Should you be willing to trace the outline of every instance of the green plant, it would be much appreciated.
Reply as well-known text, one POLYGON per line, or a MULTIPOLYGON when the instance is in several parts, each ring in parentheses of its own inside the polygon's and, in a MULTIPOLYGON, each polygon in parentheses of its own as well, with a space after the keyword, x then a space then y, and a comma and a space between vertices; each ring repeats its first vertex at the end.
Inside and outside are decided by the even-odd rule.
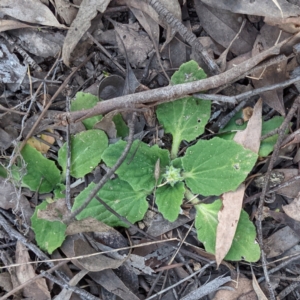
MULTIPOLYGON (((172 134, 173 140, 170 152, 155 145, 151 147, 144 143, 136 140, 133 144, 127 157, 115 173, 119 176, 107 182, 97 195, 120 215, 125 217, 132 223, 142 219, 148 207, 147 195, 153 194, 159 211, 170 222, 175 221, 178 217, 184 198, 195 204, 196 212, 195 224, 199 240, 203 243, 207 251, 214 253, 214 248, 216 236, 217 214, 221 206, 220 199, 211 204, 199 204, 193 200, 195 194, 200 194, 204 196, 218 196, 225 192, 234 190, 244 181, 256 162, 258 155, 229 139, 216 137, 209 140, 201 140, 186 149, 183 157, 177 157, 182 140, 189 142, 196 140, 203 133, 210 116, 211 102, 189 96, 172 102, 159 105, 156 111, 159 123, 163 125, 165 132, 172 134)), ((91 171, 102 161, 110 168, 114 165, 124 150, 127 143, 122 140, 108 146, 107 136, 100 130, 91 129, 102 118, 100 116, 92 120, 86 120, 85 125, 88 130, 72 137, 72 160, 71 175, 77 178, 83 176, 91 171)), ((259 246, 255 242, 255 229, 246 212, 242 211, 235 237, 230 250, 225 258, 232 260, 258 261, 260 254, 259 246), (247 232, 246 236, 240 232, 247 232)), ((56 166, 51 161, 52 177, 43 173, 50 173, 50 167, 45 171, 45 167, 39 168, 40 176, 47 178, 48 184, 43 189, 44 193, 55 189, 55 194, 61 196, 65 174, 66 158, 65 145, 59 150, 58 161, 63 170, 63 174, 58 176, 60 172, 56 166)), ((111 213, 94 198, 89 204, 76 218, 81 219, 88 217, 93 217, 111 226, 128 226, 111 213)), ((199 80, 207 76, 194 60, 182 65, 172 77, 172 84, 178 84, 195 80, 199 80)), ((32 174, 30 157, 42 156, 33 149, 28 150, 29 145, 21 152, 27 165, 27 174, 23 179, 23 184, 33 190, 37 190, 38 183, 30 184, 26 177, 32 174), (30 156, 26 155, 29 150, 30 156)), ((48 243, 39 243, 40 235, 46 233, 39 230, 37 215, 33 217, 33 225, 39 245, 49 252, 60 245, 53 245, 49 236, 48 243)), ((88 100, 90 96, 81 93, 76 99, 76 105, 72 105, 73 109, 82 109, 95 105, 95 98, 88 100)), ((84 201, 95 185, 92 183, 76 197, 72 210, 78 209, 84 201)), ((48 161, 45 157, 39 157, 44 161, 48 161)), ((42 220, 48 224, 53 222, 42 220)), ((42 237, 47 240, 47 235, 42 237)))

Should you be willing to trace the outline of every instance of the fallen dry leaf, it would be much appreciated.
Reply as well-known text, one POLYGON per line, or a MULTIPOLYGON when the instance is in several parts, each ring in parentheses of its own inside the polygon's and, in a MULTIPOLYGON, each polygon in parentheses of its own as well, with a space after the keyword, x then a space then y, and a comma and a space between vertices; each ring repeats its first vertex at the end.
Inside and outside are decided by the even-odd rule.
POLYGON ((268 300, 268 299, 265 295, 261 289, 259 284, 251 267, 252 277, 252 285, 255 292, 257 296, 258 300, 268 300))
POLYGON ((259 2, 249 1, 241 1, 237 0, 231 1, 221 0, 223 1, 217 0, 203 0, 201 1, 211 6, 216 7, 227 10, 230 10, 231 12, 250 15, 254 15, 268 17, 275 19, 288 18, 286 17, 296 16, 300 15, 300 10, 299 6, 291 4, 287 1, 283 0, 260 0, 259 2))
MULTIPOLYGON (((276 191, 276 193, 290 198, 294 198, 298 196, 298 194, 300 191, 300 184, 299 186, 300 180, 297 180, 292 184, 286 187, 280 189, 276 191)), ((299 175, 298 169, 275 169, 272 171, 276 171, 284 174, 284 178, 283 182, 285 182, 289 180, 298 175, 299 175)))
MULTIPOLYGON (((37 275, 34 270, 32 264, 23 264, 31 261, 27 250, 25 246, 18 240, 16 247, 16 263, 21 265, 16 267, 17 275, 18 279, 21 284, 24 283, 37 275)), ((23 296, 27 298, 43 300, 51 299, 50 293, 47 286, 45 278, 39 278, 33 282, 23 288, 23 296)))
POLYGON ((291 218, 295 219, 295 220, 300 222, 300 192, 297 197, 289 204, 288 205, 282 206, 283 211, 291 218))
MULTIPOLYGON (((218 222, 216 238, 216 246, 215 250, 216 254, 216 261, 218 266, 226 255, 230 249, 236 230, 240 216, 245 189, 245 185, 241 184, 235 191, 224 193, 221 198, 222 200, 222 207, 218 214, 218 222)), ((249 121, 245 130, 236 133, 234 140, 245 148, 257 153, 259 152, 260 143, 262 120, 262 101, 260 98, 253 109, 253 113, 249 121)))
POLYGON ((237 281, 233 281, 225 285, 232 288, 231 290, 227 290, 223 289, 218 291, 213 299, 214 300, 232 300, 245 299, 249 299, 254 300, 256 296, 252 286, 251 281, 247 278, 241 278, 237 279, 234 279, 237 281))
POLYGON ((2 32, 6 31, 20 28, 33 27, 33 26, 26 24, 13 20, 0 20, 0 32, 2 32))
POLYGON ((300 238, 290 227, 286 226, 285 227, 277 231, 269 237, 268 238, 264 240, 264 245, 265 251, 267 255, 267 258, 272 258, 280 255, 294 246, 299 243, 300 239, 300 238))
POLYGON ((0 12, 6 15, 8 15, 18 20, 31 23, 52 26, 60 28, 66 28, 65 26, 59 23, 49 8, 38 0, 25 0, 27 1, 19 0, 1 0, 0 12))
MULTIPOLYGON (((28 144, 43 154, 46 154, 50 148, 51 147, 41 141, 33 137, 32 136, 29 140, 28 138, 27 144, 28 144)), ((40 138, 45 141, 51 144, 54 144, 55 140, 53 137, 48 135, 42 134, 40 138)))
POLYGON ((74 49, 87 30, 91 27, 91 20, 97 15, 98 11, 102 13, 105 11, 110 1, 111 0, 83 0, 81 4, 78 12, 76 17, 72 23, 65 39, 62 52, 62 56, 64 63, 68 66, 70 65, 70 61, 71 55, 74 49))

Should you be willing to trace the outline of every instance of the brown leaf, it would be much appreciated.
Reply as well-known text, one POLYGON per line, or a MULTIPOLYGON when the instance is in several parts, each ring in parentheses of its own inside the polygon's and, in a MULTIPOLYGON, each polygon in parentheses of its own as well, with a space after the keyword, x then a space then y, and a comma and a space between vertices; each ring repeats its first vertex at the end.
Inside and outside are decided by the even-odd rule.
MULTIPOLYGON (((195 4, 196 11, 198 16, 201 21, 201 24, 210 37, 214 39, 218 43, 224 47, 227 48, 235 37, 239 31, 242 23, 243 16, 235 13, 214 7, 206 5, 200 1, 196 1, 195 4)), ((246 24, 243 29, 237 40, 231 45, 230 51, 236 55, 244 54, 250 51, 255 40, 258 32, 250 22, 246 20, 246 24)))
MULTIPOLYGON (((298 194, 300 191, 300 180, 297 180, 292 184, 284 188, 282 188, 276 191, 276 193, 290 198, 294 198, 298 196, 298 194)), ((298 175, 299 175, 299 173, 297 169, 275 169, 273 170, 284 174, 284 178, 283 182, 285 182, 289 180, 298 175)))
POLYGON ((252 274, 252 285, 255 292, 257 296, 258 300, 268 300, 268 299, 263 292, 260 287, 258 282, 257 281, 254 273, 252 269, 251 268, 252 274))
MULTIPOLYGON (((258 88, 282 82, 286 80, 286 66, 287 62, 286 60, 277 64, 267 67, 265 70, 256 72, 251 74, 252 81, 255 88, 258 88)), ((282 41, 290 36, 290 34, 284 33, 280 33, 280 29, 265 24, 262 28, 260 32, 261 33, 257 38, 253 47, 252 56, 254 56, 268 49, 273 46, 278 42, 282 41), (280 37, 279 41, 276 40, 280 37)), ((276 89, 278 90, 269 91, 262 93, 261 96, 264 102, 284 116, 285 114, 285 110, 283 102, 283 89, 276 89)))
POLYGON ((236 133, 234 140, 235 141, 240 144, 245 148, 250 150, 256 153, 258 153, 260 146, 260 142, 262 123, 262 101, 263 100, 259 99, 256 104, 253 111, 252 115, 249 121, 245 130, 236 133))
POLYGON ((14 20, 0 20, 0 32, 16 29, 21 28, 32 27, 34 27, 27 24, 22 23, 14 20))
MULTIPOLYGON (((17 275, 18 279, 21 284, 27 281, 36 276, 36 274, 31 264, 23 264, 31 261, 27 250, 25 246, 18 240, 16 247, 16 263, 21 265, 16 267, 17 275)), ((30 284, 24 287, 23 292, 24 297, 33 299, 46 300, 51 298, 46 282, 44 278, 39 278, 30 284)))
POLYGON ((297 197, 289 204, 288 205, 282 206, 283 211, 291 218, 295 219, 295 220, 300 222, 300 192, 297 197))
POLYGON ((62 221, 64 215, 68 212, 68 208, 67 208, 65 199, 63 198, 61 198, 47 205, 47 209, 43 210, 38 210, 37 215, 38 218, 44 219, 50 221, 62 221))
POLYGON ((225 285, 234 289, 232 290, 227 290, 223 289, 218 291, 213 299, 214 300, 232 300, 245 299, 249 299, 254 300, 256 295, 252 287, 251 282, 248 278, 240 278, 235 280, 237 280, 237 282, 233 281, 225 285), (245 297, 249 296, 249 298, 245 297))
POLYGON ((289 226, 285 226, 285 227, 277 231, 271 235, 271 236, 264 240, 264 247, 267 257, 268 258, 272 258, 280 255, 294 246, 299 243, 300 239, 300 238, 289 226))
MULTIPOLYGON (((240 216, 245 189, 245 185, 241 184, 235 191, 224 193, 222 197, 223 205, 222 209, 218 212, 218 222, 216 238, 216 257, 217 265, 219 265, 230 249, 236 230, 240 216)), ((258 153, 260 145, 261 130, 262 124, 262 101, 260 98, 254 107, 252 115, 245 130, 239 132, 235 135, 234 140, 245 148, 257 153, 258 153)))
POLYGON ((65 39, 63 47, 62 56, 64 63, 68 66, 70 65, 70 61, 71 55, 76 46, 85 33, 91 26, 91 20, 96 16, 99 11, 103 13, 106 9, 108 4, 109 4, 110 0, 83 0, 80 6, 78 13, 76 17, 72 23, 65 39))
POLYGON ((219 0, 203 0, 201 1, 213 7, 217 7, 221 9, 230 10, 231 12, 250 15, 254 15, 268 17, 278 19, 284 18, 292 16, 296 16, 300 15, 300 10, 299 6, 291 4, 287 1, 283 0, 260 0, 259 2, 245 1, 241 1, 237 0, 233 1, 219 0))
POLYGON ((222 197, 223 206, 218 214, 218 223, 216 237, 216 244, 215 248, 217 265, 219 265, 230 249, 235 234, 241 211, 245 189, 245 185, 241 184, 235 191, 231 192, 224 193, 222 197))
MULTIPOLYGON (((41 141, 33 137, 32 137, 28 139, 27 144, 28 144, 43 154, 46 154, 50 148, 51 147, 41 141)), ((53 137, 48 135, 42 134, 40 138, 45 141, 51 144, 54 144, 55 140, 53 137)))
POLYGON ((61 248, 65 255, 70 258, 78 256, 85 256, 84 258, 76 259, 70 259, 77 267, 81 269, 85 269, 91 272, 95 272, 107 269, 115 269, 121 266, 124 262, 124 260, 119 260, 113 259, 103 255, 91 255, 98 252, 93 248, 84 240, 78 235, 73 236, 68 236, 62 245, 61 248))
POLYGON ((62 28, 66 28, 65 26, 59 23, 49 8, 40 1, 32 0, 22 1, 24 0, 1 0, 0 12, 6 15, 8 15, 18 20, 26 22, 33 23, 62 28))

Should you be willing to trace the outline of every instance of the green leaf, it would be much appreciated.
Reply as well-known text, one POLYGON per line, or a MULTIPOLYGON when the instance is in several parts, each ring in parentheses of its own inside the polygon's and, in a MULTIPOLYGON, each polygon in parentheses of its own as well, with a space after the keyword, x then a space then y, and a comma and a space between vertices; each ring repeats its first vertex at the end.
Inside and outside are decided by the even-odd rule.
MULTIPOLYGON (((171 102, 162 104, 158 106, 156 112, 158 120, 163 126, 166 132, 167 133, 171 133, 173 138, 171 154, 171 158, 176 158, 181 141, 185 140, 189 142, 193 140, 204 132, 204 129, 210 117, 211 109, 211 102, 191 97, 187 97, 171 102)), ((198 65, 196 61, 190 61, 181 65, 178 71, 173 74, 171 81, 174 84, 180 84, 202 79, 206 78, 205 72, 198 65)))
MULTIPOLYGON (((262 157, 268 156, 273 150, 275 144, 276 144, 278 137, 278 135, 274 135, 262 141, 260 147, 258 155, 262 157)), ((262 123, 262 130, 261 134, 262 136, 277 128, 279 128, 284 120, 284 117, 278 116, 276 116, 271 119, 262 123)), ((236 124, 236 120, 242 118, 242 111, 239 111, 230 121, 224 128, 219 131, 220 133, 223 132, 230 131, 243 130, 247 127, 247 122, 246 122, 242 125, 238 125, 236 124)), ((219 136, 222 138, 228 140, 232 140, 234 137, 236 133, 235 132, 231 133, 225 133, 219 136)))
POLYGON ((41 153, 34 148, 28 145, 25 145, 21 152, 23 158, 26 163, 26 167, 27 171, 26 175, 22 179, 22 185, 28 188, 33 191, 38 191, 41 193, 46 193, 52 191, 56 185, 60 182, 61 177, 59 169, 56 166, 54 162, 50 160, 45 158, 41 153))
MULTIPOLYGON (((225 258, 227 260, 237 261, 244 260, 250 262, 255 262, 259 260, 260 256, 260 249, 258 244, 255 240, 256 236, 256 230, 247 213, 243 210, 242 210, 232 245, 225 258)), ((200 204, 195 206, 196 210, 196 216, 195 225, 197 232, 198 238, 204 245, 206 251, 215 254, 216 237, 216 233, 218 221, 218 213, 223 203, 219 200, 218 200, 211 204, 200 204)))
MULTIPOLYGON (((130 185, 126 182, 117 178, 117 179, 108 181, 98 193, 98 196, 120 215, 126 217, 127 220, 133 223, 142 219, 148 208, 148 203, 146 200, 147 192, 143 191, 134 191, 130 185)), ((128 225, 120 220, 115 215, 110 212, 94 198, 84 210, 75 217, 79 220, 89 217, 93 217, 100 221, 105 223, 110 226, 119 226, 128 227, 128 225)), ((76 197, 72 210, 74 210, 82 204, 95 186, 96 184, 92 183, 76 197)))
POLYGON ((31 218, 31 222, 32 228, 35 233, 35 238, 37 243, 41 249, 46 250, 50 255, 56 249, 60 247, 65 239, 65 232, 67 227, 64 223, 57 221, 50 221, 43 219, 38 219, 37 214, 38 210, 45 210, 48 204, 46 200, 40 204, 40 205, 36 206, 34 214, 31 218))
MULTIPOLYGON (((70 173, 73 177, 78 178, 82 177, 87 174, 91 172, 99 163, 101 161, 101 157, 104 151, 108 146, 108 140, 106 134, 101 130, 88 130, 80 133, 71 138, 71 168, 70 173)), ((62 166, 63 170, 63 174, 65 177, 67 156, 66 149, 66 142, 61 148, 58 153, 58 163, 62 166)))
POLYGON ((199 67, 198 63, 195 61, 191 60, 191 61, 184 63, 180 66, 179 70, 175 72, 171 78, 171 82, 174 84, 181 84, 203 79, 207 77, 207 76, 203 69, 199 67))
MULTIPOLYGON (((122 180, 127 181, 135 191, 143 190, 150 191, 154 188, 156 181, 154 176, 156 163, 159 158, 160 161, 160 176, 157 183, 158 185, 162 179, 162 174, 169 163, 169 151, 160 149, 157 145, 150 147, 146 144, 137 140, 132 145, 130 151, 125 160, 116 172, 122 180)), ((114 165, 123 152, 126 145, 126 141, 119 141, 115 144, 112 144, 105 150, 102 156, 103 161, 110 167, 114 165)))
POLYGON ((257 154, 249 150, 245 149, 240 145, 233 141, 216 138, 209 140, 200 140, 195 145, 188 148, 185 155, 182 160, 184 171, 183 177, 185 177, 186 184, 191 189, 194 194, 200 194, 204 196, 213 195, 219 195, 225 192, 236 189, 239 185, 247 176, 256 162, 257 158, 257 154))
POLYGON ((5 167, 0 164, 0 177, 7 178, 7 172, 5 167))
MULTIPOLYGON (((278 134, 277 134, 265 139, 261 142, 261 145, 258 153, 260 157, 265 157, 269 155, 273 150, 278 138, 278 134)), ((279 128, 282 124, 285 118, 280 116, 276 116, 271 119, 265 122, 263 122, 262 127, 262 136, 277 128, 279 128)))
MULTIPOLYGON (((78 111, 92 108, 99 102, 99 98, 91 94, 82 92, 78 92, 76 95, 75 99, 71 102, 71 111, 78 111)), ((93 129, 93 126, 102 119, 102 115, 98 115, 84 120, 82 122, 88 131, 88 129, 93 129)))
POLYGON ((183 182, 177 182, 173 187, 169 184, 159 187, 156 192, 156 203, 158 207, 159 212, 164 216, 164 218, 171 222, 174 222, 177 218, 179 214, 182 201, 184 197, 185 188, 183 182))
POLYGON ((123 137, 121 138, 127 137, 129 133, 129 129, 125 122, 124 121, 121 114, 118 114, 113 117, 113 121, 115 124, 117 132, 117 137, 123 137))
POLYGON ((171 133, 173 138, 172 152, 171 153, 172 158, 176 158, 181 141, 185 140, 189 142, 193 140, 204 132, 205 127, 210 117, 211 103, 210 101, 201 100, 193 97, 186 97, 181 99, 171 102, 159 105, 156 111, 157 117, 159 121, 163 126, 166 133, 171 133))

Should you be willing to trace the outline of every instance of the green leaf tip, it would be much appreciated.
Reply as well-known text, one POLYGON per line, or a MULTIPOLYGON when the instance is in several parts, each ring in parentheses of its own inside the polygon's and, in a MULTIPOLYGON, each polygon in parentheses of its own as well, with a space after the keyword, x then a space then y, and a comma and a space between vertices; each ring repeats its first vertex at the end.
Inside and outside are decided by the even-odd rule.
POLYGON ((203 69, 199 67, 198 63, 196 61, 192 60, 191 61, 184 63, 180 66, 179 70, 174 73, 170 81, 174 84, 181 84, 191 82, 198 80, 205 79, 207 76, 203 69))

